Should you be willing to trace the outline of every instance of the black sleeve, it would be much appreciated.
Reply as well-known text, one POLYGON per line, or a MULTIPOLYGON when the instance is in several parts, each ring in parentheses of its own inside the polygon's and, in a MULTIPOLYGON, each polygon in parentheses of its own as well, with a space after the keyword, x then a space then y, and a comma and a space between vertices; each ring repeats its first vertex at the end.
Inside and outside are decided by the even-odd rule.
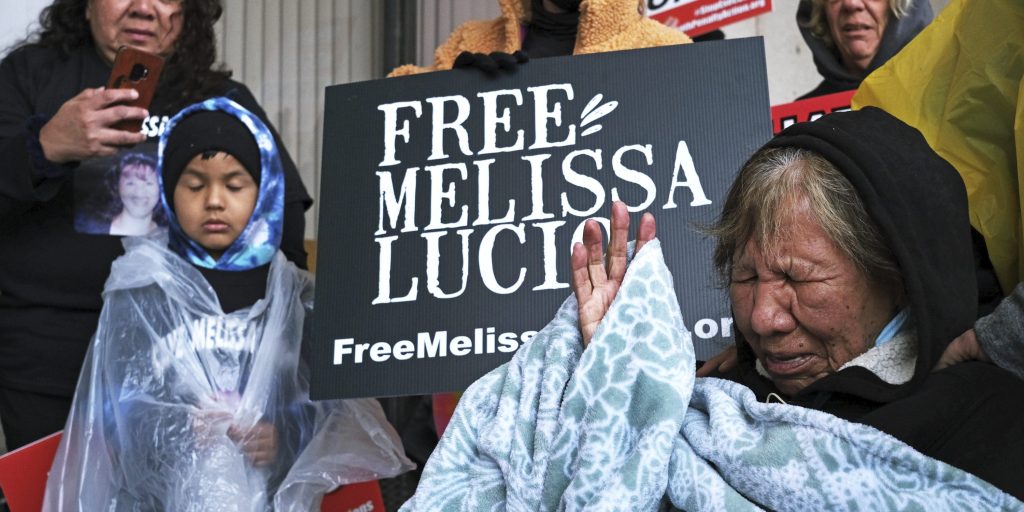
POLYGON ((1020 407, 1024 383, 1008 372, 993 365, 979 362, 965 362, 935 372, 910 396, 876 409, 859 420, 893 436, 925 454, 974 474, 1019 499, 1024 499, 1024 482, 1020 470, 1024 454, 1024 408, 1020 407))
POLYGON ((285 172, 285 193, 284 222, 281 249, 287 258, 303 269, 307 269, 307 255, 304 244, 305 226, 305 212, 309 209, 313 202, 301 179, 296 166, 277 132, 247 87, 238 83, 233 83, 231 88, 225 95, 260 117, 267 125, 273 133, 285 172))
POLYGON ((978 310, 977 314, 979 319, 993 312, 1003 299, 1004 295, 990 258, 984 236, 972 226, 971 231, 972 244, 974 257, 976 279, 978 284, 978 310))
MULTIPOLYGON (((48 169, 41 169, 33 163, 33 143, 37 148, 36 160, 42 159, 41 147, 38 147, 38 130, 33 130, 30 121, 33 116, 30 79, 31 73, 23 51, 15 50, 0 63, 0 163, 0 224, 12 220, 35 204, 48 201, 56 196, 64 179, 63 167, 52 163, 48 169)), ((41 123, 46 121, 41 118, 36 120, 41 123)))
MULTIPOLYGON (((308 269, 307 262, 307 256, 304 243, 305 221, 305 211, 308 207, 300 201, 286 201, 284 207, 284 223, 280 248, 286 257, 302 269, 308 269)), ((296 182, 301 183, 296 176, 296 182)))

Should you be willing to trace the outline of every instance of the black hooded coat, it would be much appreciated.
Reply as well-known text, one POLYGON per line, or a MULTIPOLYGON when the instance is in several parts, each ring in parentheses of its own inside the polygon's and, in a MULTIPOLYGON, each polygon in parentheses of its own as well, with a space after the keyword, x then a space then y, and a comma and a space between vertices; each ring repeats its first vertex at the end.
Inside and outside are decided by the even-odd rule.
MULTIPOLYGON (((993 365, 976 362, 961 363, 937 372, 931 372, 949 342, 973 326, 977 307, 977 289, 965 186, 956 170, 932 150, 918 131, 883 111, 870 107, 858 111, 832 114, 813 122, 794 125, 771 140, 767 146, 803 148, 819 154, 833 164, 852 184, 898 261, 911 313, 908 325, 916 329, 918 352, 913 378, 903 385, 888 384, 864 367, 848 367, 820 379, 787 400, 791 404, 821 410, 848 420, 874 426, 926 454, 977 475, 1022 500, 1024 497, 1024 381, 993 365)), ((770 393, 779 393, 772 382, 755 371, 755 355, 741 335, 737 333, 738 367, 720 376, 749 386, 763 402, 770 393)))

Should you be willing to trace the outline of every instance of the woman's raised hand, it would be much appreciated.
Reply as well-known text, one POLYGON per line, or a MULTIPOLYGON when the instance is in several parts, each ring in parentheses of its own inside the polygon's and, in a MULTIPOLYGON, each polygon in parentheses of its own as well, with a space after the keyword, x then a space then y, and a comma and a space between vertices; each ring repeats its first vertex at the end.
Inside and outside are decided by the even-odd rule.
MULTIPOLYGON (((612 203, 611 224, 611 233, 606 260, 603 250, 603 233, 599 224, 593 220, 586 220, 583 232, 583 242, 574 245, 571 256, 572 286, 578 303, 579 313, 579 327, 582 335, 584 347, 588 345, 621 286, 627 266, 627 245, 630 221, 626 205, 620 201, 612 203)), ((638 230, 634 254, 638 253, 645 243, 655 238, 656 228, 654 217, 649 213, 643 213, 638 230)))
POLYGON ((40 142, 46 159, 55 163, 78 161, 92 157, 113 155, 120 147, 142 143, 146 138, 145 134, 115 129, 111 126, 120 121, 144 119, 148 114, 146 109, 121 105, 121 103, 136 99, 139 93, 133 89, 120 89, 90 88, 83 91, 63 104, 57 112, 40 130, 40 142))

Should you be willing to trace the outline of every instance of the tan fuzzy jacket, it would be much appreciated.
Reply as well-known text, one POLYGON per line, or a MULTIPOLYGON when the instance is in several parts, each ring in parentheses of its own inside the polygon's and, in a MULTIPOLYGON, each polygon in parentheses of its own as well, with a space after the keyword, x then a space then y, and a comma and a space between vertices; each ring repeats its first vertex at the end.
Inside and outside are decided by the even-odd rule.
MULTIPOLYGON (((619 50, 633 49, 691 42, 690 38, 683 33, 646 17, 644 11, 644 0, 582 0, 574 55, 619 50)), ((433 71, 451 69, 455 58, 464 51, 480 53, 500 52, 511 53, 521 48, 521 38, 522 30, 530 16, 531 0, 498 0, 502 14, 498 19, 469 21, 457 28, 446 42, 435 50, 435 62, 431 68, 405 64, 393 70, 388 76, 401 76, 433 71)))

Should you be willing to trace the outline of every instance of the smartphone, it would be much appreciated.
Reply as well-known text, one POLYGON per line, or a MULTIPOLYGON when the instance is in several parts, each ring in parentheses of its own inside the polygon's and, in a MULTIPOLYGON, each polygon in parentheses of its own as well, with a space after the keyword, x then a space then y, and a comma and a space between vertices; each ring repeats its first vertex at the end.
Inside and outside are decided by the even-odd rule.
MULTIPOLYGON (((139 94, 137 99, 125 104, 148 109, 156 90, 164 64, 164 58, 141 50, 128 47, 121 47, 118 51, 115 58, 112 71, 107 84, 107 89, 134 88, 139 94)), ((141 131, 142 120, 124 120, 112 125, 116 129, 135 132, 141 131)))

